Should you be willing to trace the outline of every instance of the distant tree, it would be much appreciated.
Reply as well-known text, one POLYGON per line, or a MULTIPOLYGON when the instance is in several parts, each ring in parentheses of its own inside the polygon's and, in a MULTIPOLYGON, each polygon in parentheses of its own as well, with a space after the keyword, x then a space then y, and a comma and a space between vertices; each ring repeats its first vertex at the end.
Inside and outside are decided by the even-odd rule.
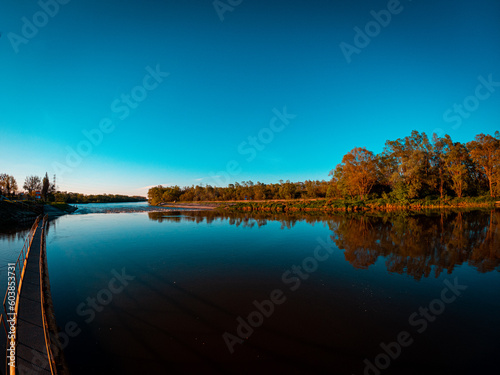
POLYGON ((10 190, 9 189, 11 196, 17 192, 18 188, 17 182, 13 176, 10 176, 9 182, 10 190))
POLYGON ((266 185, 262 183, 258 182, 254 188, 254 198, 257 200, 265 200, 266 198, 266 185))
POLYGON ((43 179, 42 184, 41 194, 44 200, 47 200, 48 195, 50 191, 51 186, 50 181, 48 175, 48 173, 47 172, 43 179))
POLYGON ((148 199, 150 204, 152 205, 156 205, 162 202, 163 194, 163 186, 159 185, 159 186, 149 189, 148 194, 148 199))
POLYGON ((10 175, 3 173, 5 174, 0 174, 0 187, 3 193, 4 194, 10 197, 12 197, 14 193, 18 190, 18 186, 16 181, 14 177, 10 175))
POLYGON ((31 195, 33 191, 40 190, 41 190, 42 186, 41 179, 37 176, 27 176, 24 183, 23 188, 28 191, 30 195, 31 195))
POLYGON ((316 198, 320 196, 321 195, 320 190, 320 186, 319 181, 315 181, 307 180, 302 184, 304 189, 302 198, 316 198))
POLYGON ((279 195, 281 199, 294 199, 295 197, 296 189, 296 185, 287 180, 286 182, 282 183, 280 188, 279 189, 279 195))
POLYGON ((175 186, 171 188, 170 187, 164 188, 163 187, 162 200, 164 202, 172 202, 178 200, 181 194, 181 190, 180 190, 179 186, 175 186))
POLYGON ((500 181, 500 135, 497 130, 495 136, 480 134, 476 136, 474 141, 467 143, 471 159, 482 169, 488 181, 490 196, 493 197, 496 195, 500 181))
POLYGON ((0 194, 3 195, 7 195, 6 188, 6 183, 8 175, 4 173, 3 173, 1 174, 0 175, 0 194))

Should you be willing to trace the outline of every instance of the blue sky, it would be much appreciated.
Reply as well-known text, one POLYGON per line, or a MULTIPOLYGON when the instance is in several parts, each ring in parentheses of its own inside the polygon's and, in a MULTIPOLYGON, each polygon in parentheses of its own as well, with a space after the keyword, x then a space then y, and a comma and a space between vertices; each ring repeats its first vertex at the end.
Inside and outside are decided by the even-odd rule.
POLYGON ((386 140, 407 136, 414 130, 449 134, 456 141, 468 142, 478 133, 493 133, 500 128, 500 83, 500 44, 500 3, 496 1, 360 1, 294 0, 217 2, 218 12, 212 1, 129 1, 59 0, 26 1, 6 0, 0 4, 0 172, 13 174, 21 188, 25 175, 57 175, 59 190, 93 193, 147 194, 147 187, 160 184, 184 185, 201 184, 223 185, 233 181, 275 182, 282 180, 328 179, 328 173, 353 147, 362 146, 380 153, 386 140), (340 45, 357 48, 347 59, 340 45), (355 38, 358 30, 371 34, 355 38), (90 141, 83 132, 94 134, 90 141), (374 12, 381 15, 376 22, 374 12))

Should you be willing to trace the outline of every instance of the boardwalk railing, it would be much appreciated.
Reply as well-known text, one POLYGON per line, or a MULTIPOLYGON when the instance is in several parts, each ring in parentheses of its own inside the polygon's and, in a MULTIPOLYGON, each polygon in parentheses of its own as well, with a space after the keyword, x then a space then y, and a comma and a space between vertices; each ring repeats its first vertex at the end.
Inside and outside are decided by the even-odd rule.
MULTIPOLYGON (((19 301, 19 294, 20 294, 26 266, 34 235, 42 217, 40 214, 32 226, 24 242, 24 244, 15 264, 9 264, 8 269, 8 283, 7 288, 3 302, 3 312, 1 310, 0 321, 5 331, 6 343, 5 347, 15 347, 16 339, 16 333, 15 329, 17 325, 17 317, 19 301), (12 326, 14 329, 10 330, 12 326), (9 328, 7 325, 9 322, 9 328)), ((10 373, 9 366, 9 359, 6 351, 5 366, 6 374, 10 373)), ((13 366, 11 369, 15 369, 13 366)))
POLYGON ((52 346, 45 308, 46 305, 45 300, 45 291, 47 286, 45 284, 45 269, 44 265, 45 263, 44 259, 46 256, 46 233, 48 218, 47 214, 43 219, 42 232, 42 238, 40 256, 39 268, 40 280, 41 304, 42 318, 43 322, 44 334, 51 374, 56 374, 55 358, 52 350, 52 346))
MULTIPOLYGON (((41 214, 35 222, 30 230, 15 264, 8 264, 8 283, 7 288, 3 302, 3 311, 0 311, 0 323, 3 327, 5 332, 5 349, 12 348, 16 348, 17 338, 17 320, 20 298, 26 267, 29 257, 34 236, 42 218, 41 214)), ((45 292, 46 288, 45 281, 45 259, 46 243, 45 238, 48 219, 47 214, 43 219, 41 237, 41 244, 39 264, 40 290, 42 318, 45 341, 51 373, 56 374, 56 369, 45 309, 45 292)), ((14 366, 9 366, 10 358, 9 353, 6 349, 5 364, 5 374, 15 375, 16 371, 14 366)))

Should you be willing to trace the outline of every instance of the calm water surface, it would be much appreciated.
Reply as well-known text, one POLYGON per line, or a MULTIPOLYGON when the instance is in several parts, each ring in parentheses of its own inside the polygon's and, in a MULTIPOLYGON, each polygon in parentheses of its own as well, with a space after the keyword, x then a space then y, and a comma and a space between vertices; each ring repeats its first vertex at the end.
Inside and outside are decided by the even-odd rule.
POLYGON ((146 200, 141 202, 128 202, 106 203, 95 203, 77 204, 73 205, 78 209, 73 214, 105 213, 117 213, 136 212, 159 211, 170 210, 167 208, 150 206, 146 200))
POLYGON ((219 216, 214 212, 174 212, 71 215, 59 218, 50 225, 47 248, 52 296, 68 364, 73 374, 108 373, 180 373, 397 374, 477 374, 496 373, 500 331, 500 212, 480 211, 409 216, 327 216, 239 215, 219 216), (390 344, 399 338, 405 346, 390 344), (384 345, 393 357, 385 354, 384 345))

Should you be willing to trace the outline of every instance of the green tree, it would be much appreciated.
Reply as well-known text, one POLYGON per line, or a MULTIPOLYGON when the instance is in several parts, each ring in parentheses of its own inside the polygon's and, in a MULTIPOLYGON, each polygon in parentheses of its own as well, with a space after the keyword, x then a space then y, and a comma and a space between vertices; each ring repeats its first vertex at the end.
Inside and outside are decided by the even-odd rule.
POLYGON ((400 183, 407 185, 409 198, 414 198, 419 196, 427 184, 430 180, 428 175, 430 168, 431 151, 432 147, 425 133, 420 133, 414 130, 410 136, 403 139, 398 139, 395 141, 387 141, 384 150, 384 160, 387 164, 386 172, 388 181, 393 188, 400 183))
POLYGON ((467 143, 471 159, 482 169, 488 181, 490 196, 494 197, 498 189, 498 185, 500 184, 500 135, 497 130, 494 137, 482 134, 476 135, 475 140, 467 143))
POLYGON ((151 205, 157 205, 162 202, 163 192, 163 186, 159 185, 148 190, 148 200, 151 205))

